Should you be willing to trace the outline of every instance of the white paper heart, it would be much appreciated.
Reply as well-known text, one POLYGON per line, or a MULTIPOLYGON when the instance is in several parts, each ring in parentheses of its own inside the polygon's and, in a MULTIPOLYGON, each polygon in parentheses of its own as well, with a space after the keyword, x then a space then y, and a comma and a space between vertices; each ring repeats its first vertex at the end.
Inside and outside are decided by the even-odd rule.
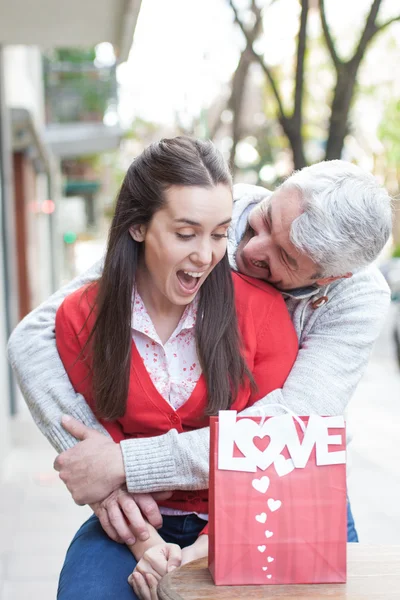
POLYGON ((268 567, 262 567, 263 572, 264 571, 267 571, 268 569, 268 567))
POLYGON ((252 480, 252 484, 253 488, 262 493, 266 493, 270 484, 270 480, 268 476, 264 476, 259 479, 254 479, 252 480))
POLYGON ((275 433, 272 438, 266 449, 262 451, 257 448, 253 441, 255 437, 263 438, 270 435, 277 427, 278 423, 272 419, 268 421, 261 427, 256 422, 249 419, 242 419, 236 422, 236 428, 235 441, 237 446, 244 456, 251 459, 256 466, 263 470, 272 464, 277 456, 283 449, 285 444, 284 440, 278 438, 275 433))
POLYGON ((267 576, 268 579, 271 579, 272 577, 271 573, 270 575, 269 573, 267 576))
POLYGON ((265 531, 265 535, 268 539, 269 538, 273 536, 273 532, 272 532, 268 530, 265 531))
POLYGON ((277 473, 280 477, 284 476, 292 472, 295 468, 292 458, 286 459, 283 455, 279 454, 274 461, 274 466, 277 473))
POLYGON ((274 561, 274 558, 270 556, 267 557, 267 562, 271 563, 272 562, 274 561))
POLYGON ((266 546, 264 545, 259 546, 257 547, 258 551, 262 553, 265 552, 266 548, 266 546))
POLYGON ((273 512, 277 510, 281 507, 282 503, 280 500, 274 500, 273 498, 269 498, 267 503, 269 508, 271 512, 273 512))
POLYGON ((265 523, 267 519, 267 514, 264 512, 260 514, 255 516, 256 521, 258 521, 260 523, 265 523))

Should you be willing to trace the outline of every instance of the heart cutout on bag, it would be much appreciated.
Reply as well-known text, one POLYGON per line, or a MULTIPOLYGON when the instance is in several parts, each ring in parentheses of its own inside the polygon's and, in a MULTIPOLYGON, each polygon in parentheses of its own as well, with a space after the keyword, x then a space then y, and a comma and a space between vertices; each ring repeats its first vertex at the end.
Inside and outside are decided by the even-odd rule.
POLYGON ((273 463, 275 459, 283 448, 282 441, 276 438, 270 437, 270 430, 271 428, 270 421, 266 421, 261 428, 255 421, 248 419, 242 419, 236 422, 236 429, 235 442, 237 447, 244 456, 250 458, 259 469, 264 470, 273 463), (266 437, 270 441, 264 450, 260 450, 255 443, 256 438, 262 443, 266 437))
POLYGON ((271 439, 269 435, 265 435, 264 437, 260 437, 259 435, 255 435, 253 439, 253 443, 256 448, 261 452, 262 452, 266 451, 271 441, 271 439))

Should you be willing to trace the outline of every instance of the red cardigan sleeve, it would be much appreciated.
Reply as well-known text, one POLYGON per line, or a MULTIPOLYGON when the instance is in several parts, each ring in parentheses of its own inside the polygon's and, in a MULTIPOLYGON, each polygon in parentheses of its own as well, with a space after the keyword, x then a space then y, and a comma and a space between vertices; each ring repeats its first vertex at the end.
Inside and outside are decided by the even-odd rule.
POLYGON ((298 341, 296 333, 284 301, 281 295, 277 295, 271 304, 268 314, 262 323, 256 324, 257 334, 257 343, 252 373, 258 389, 251 395, 249 406, 276 389, 282 388, 295 362, 298 351, 298 341))
MULTIPOLYGON (((66 298, 57 311, 55 325, 55 333, 57 349, 71 383, 75 391, 83 396, 90 407, 95 413, 94 398, 93 400, 92 374, 88 347, 82 352, 95 319, 90 314, 90 302, 91 294, 82 288, 66 298)), ((116 443, 125 438, 121 425, 116 421, 111 422, 99 418, 100 422, 105 428, 116 443)))
MULTIPOLYGON (((89 334, 84 325, 87 315, 83 315, 83 310, 79 310, 79 299, 74 295, 67 297, 57 310, 55 324, 55 333, 56 343, 59 354, 69 378, 76 392, 82 394, 85 398, 89 405, 93 406, 92 389, 92 377, 89 360, 87 357, 88 349, 82 350, 87 340, 89 334)), ((82 290, 80 290, 80 297, 82 294, 82 290)))
POLYGON ((247 407, 276 389, 282 388, 289 374, 296 359, 298 351, 298 342, 295 330, 281 293, 267 283, 234 272, 235 297, 239 329, 241 334, 245 352, 257 389, 246 402, 247 407))

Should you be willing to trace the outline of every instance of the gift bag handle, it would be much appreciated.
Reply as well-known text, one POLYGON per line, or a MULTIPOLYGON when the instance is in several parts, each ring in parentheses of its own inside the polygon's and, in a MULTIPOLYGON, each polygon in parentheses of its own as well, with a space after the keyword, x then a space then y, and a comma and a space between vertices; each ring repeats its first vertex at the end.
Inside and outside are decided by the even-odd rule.
POLYGON ((265 411, 271 407, 278 407, 282 409, 292 416, 295 420, 300 426, 304 434, 306 429, 304 422, 289 408, 282 404, 275 403, 271 403, 264 407, 253 407, 256 412, 260 412, 261 416, 260 427, 262 427, 268 415, 265 414, 265 411))

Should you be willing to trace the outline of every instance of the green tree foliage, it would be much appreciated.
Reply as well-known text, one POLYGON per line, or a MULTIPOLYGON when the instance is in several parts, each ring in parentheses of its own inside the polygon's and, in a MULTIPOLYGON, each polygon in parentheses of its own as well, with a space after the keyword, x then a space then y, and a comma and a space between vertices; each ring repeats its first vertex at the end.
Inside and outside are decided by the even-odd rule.
POLYGON ((379 128, 379 137, 384 146, 385 150, 386 159, 390 165, 400 170, 400 99, 394 99, 388 105, 384 114, 384 117, 379 128))

